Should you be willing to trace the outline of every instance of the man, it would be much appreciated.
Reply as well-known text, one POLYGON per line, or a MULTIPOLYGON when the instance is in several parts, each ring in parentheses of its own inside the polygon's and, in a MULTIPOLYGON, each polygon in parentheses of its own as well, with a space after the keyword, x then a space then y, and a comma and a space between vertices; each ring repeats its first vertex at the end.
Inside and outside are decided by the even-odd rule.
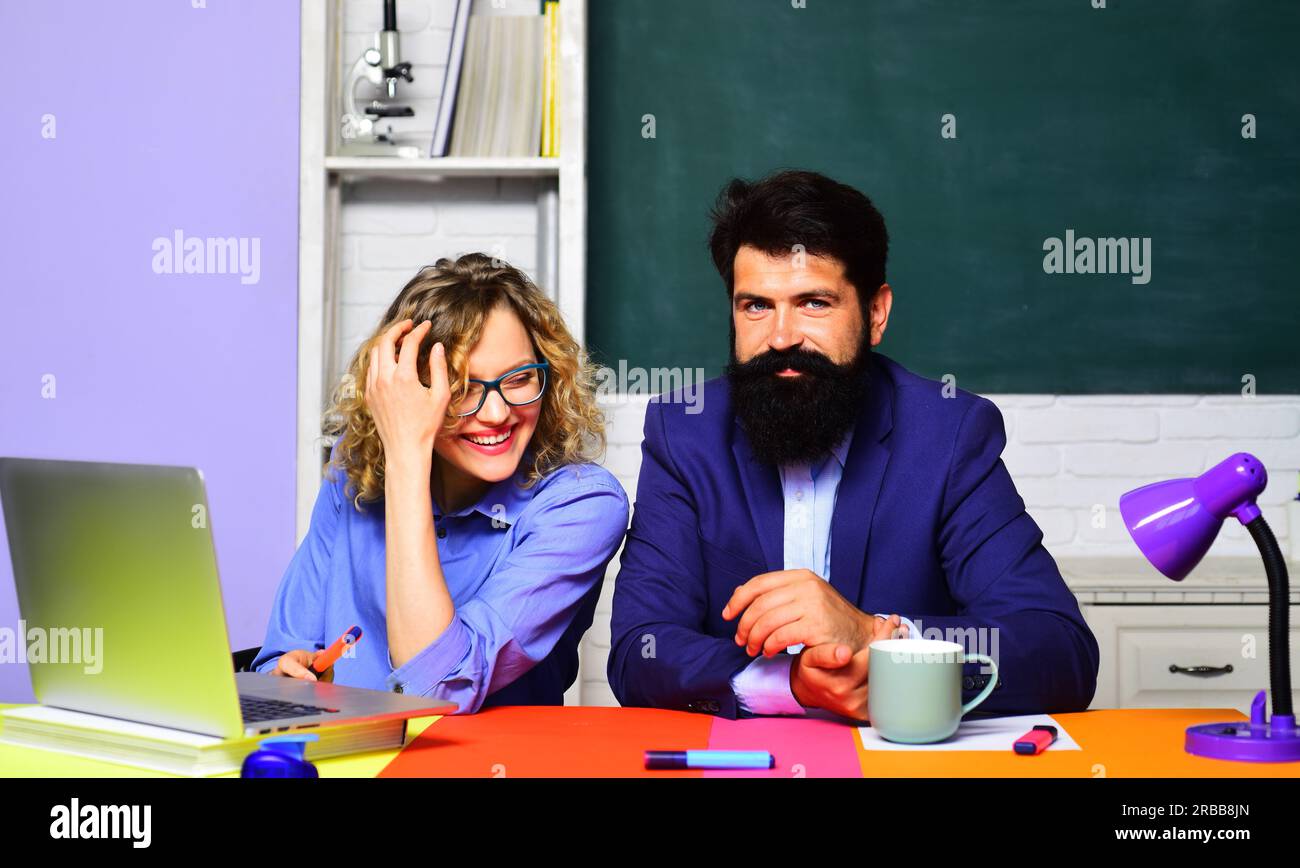
MULTIPOLYGON (((919 377, 871 349, 882 342, 893 301, 885 276, 887 235, 882 217, 864 194, 816 173, 787 171, 752 184, 735 179, 723 190, 714 209, 710 248, 731 300, 732 356, 725 377, 705 384, 702 412, 690 413, 669 395, 648 405, 635 509, 615 588, 608 675, 621 704, 692 710, 726 716, 809 713, 867 720, 868 644, 892 634, 948 639, 996 657, 1001 678, 982 709, 1009 712, 1072 711, 1087 708, 1095 688, 1099 649, 1000 458, 1006 439, 1000 413, 989 400, 919 377)), ((966 664, 962 701, 971 699, 987 681, 977 664, 966 664)))

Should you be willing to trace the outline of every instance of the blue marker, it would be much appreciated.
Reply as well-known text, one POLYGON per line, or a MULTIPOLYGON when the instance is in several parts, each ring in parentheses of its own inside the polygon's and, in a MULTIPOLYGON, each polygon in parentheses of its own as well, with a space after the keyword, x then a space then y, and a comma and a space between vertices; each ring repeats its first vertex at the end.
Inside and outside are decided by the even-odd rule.
POLYGON ((774 757, 770 752, 764 751, 692 750, 686 751, 645 751, 645 769, 768 769, 776 767, 774 757))

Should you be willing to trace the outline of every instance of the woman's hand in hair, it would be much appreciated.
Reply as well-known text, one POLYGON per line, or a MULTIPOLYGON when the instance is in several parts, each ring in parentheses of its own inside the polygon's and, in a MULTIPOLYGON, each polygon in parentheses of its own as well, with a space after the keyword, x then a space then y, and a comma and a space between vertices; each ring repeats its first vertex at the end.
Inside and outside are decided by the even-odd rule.
POLYGON ((407 319, 395 324, 384 332, 377 344, 371 349, 366 379, 365 400, 383 444, 386 464, 407 459, 429 461, 434 442, 444 422, 450 395, 444 347, 437 342, 429 353, 429 388, 421 384, 417 369, 418 347, 432 325, 427 320, 415 326, 407 319))

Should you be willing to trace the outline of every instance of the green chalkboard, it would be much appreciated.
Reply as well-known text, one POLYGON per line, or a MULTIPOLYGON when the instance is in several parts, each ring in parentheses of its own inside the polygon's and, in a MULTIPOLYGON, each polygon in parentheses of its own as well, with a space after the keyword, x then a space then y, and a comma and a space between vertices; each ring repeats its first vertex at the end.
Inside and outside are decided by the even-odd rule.
POLYGON ((726 361, 729 311, 724 289, 707 254, 708 210, 717 192, 731 176, 754 178, 784 166, 818 170, 863 190, 884 214, 891 236, 888 276, 896 301, 882 351, 927 377, 955 376, 959 386, 982 392, 1117 393, 1238 391, 1249 373, 1260 393, 1300 392, 1300 59, 1300 4, 1291 0, 1109 0, 1103 10, 1086 0, 600 0, 590 8, 588 343, 605 364, 704 368, 712 377, 726 361), (1124 273, 1046 273, 1044 243, 1072 231, 1076 238, 1150 238, 1149 283, 1124 273), (945 114, 953 115, 956 137, 943 137, 945 114), (654 138, 646 138, 644 116, 654 115, 654 138), (1254 137, 1243 137, 1247 115, 1254 115, 1254 137))

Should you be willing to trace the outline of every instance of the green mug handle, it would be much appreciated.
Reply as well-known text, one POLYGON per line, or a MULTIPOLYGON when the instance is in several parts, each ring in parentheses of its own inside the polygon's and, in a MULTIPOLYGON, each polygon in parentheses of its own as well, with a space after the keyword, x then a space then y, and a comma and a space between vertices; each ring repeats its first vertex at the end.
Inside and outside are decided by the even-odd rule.
POLYGON ((998 669, 996 663, 988 655, 978 654, 966 654, 963 659, 963 663, 978 662, 992 666, 993 671, 988 683, 977 697, 962 706, 961 712, 963 716, 985 701, 996 686, 998 681, 998 669))

